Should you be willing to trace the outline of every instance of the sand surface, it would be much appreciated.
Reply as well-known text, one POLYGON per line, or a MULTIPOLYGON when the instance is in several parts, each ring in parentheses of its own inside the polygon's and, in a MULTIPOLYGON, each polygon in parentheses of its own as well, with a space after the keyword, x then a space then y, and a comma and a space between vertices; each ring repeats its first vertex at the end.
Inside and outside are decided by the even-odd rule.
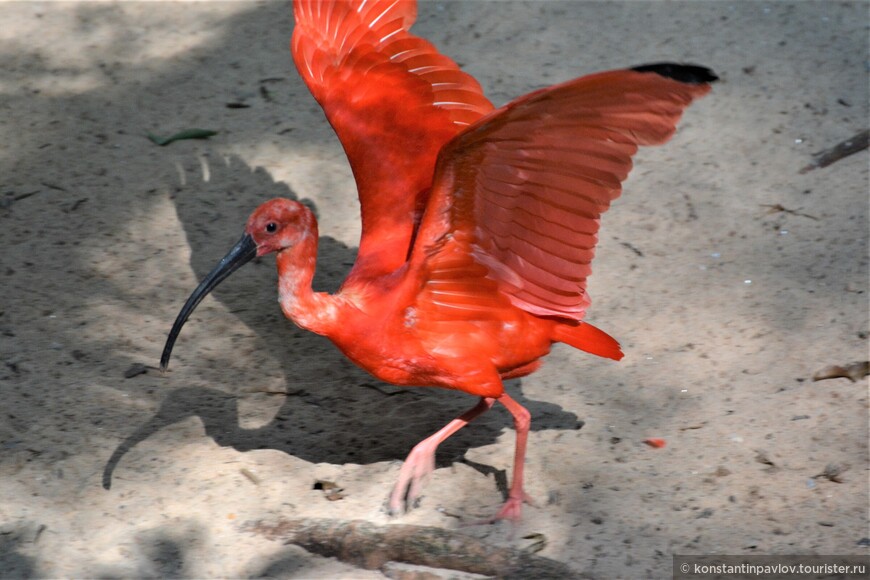
POLYGON ((317 287, 335 289, 353 262, 359 227, 355 188, 340 145, 294 69, 287 47, 294 22, 289 5, 275 2, 130 3, 5 3, 0 6, 0 355, 0 577, 277 577, 381 578, 383 571, 358 568, 246 532, 245 523, 312 516, 434 526, 470 534, 498 546, 527 547, 529 534, 544 534, 544 555, 600 578, 670 578, 672 554, 863 554, 868 550, 868 379, 810 381, 815 370, 868 359, 868 160, 866 151, 803 175, 798 172, 819 152, 865 129, 868 116, 868 8, 864 2, 423 2, 415 29, 477 77, 495 104, 586 73, 667 59, 707 64, 722 77, 714 93, 690 108, 671 144, 639 153, 624 195, 604 218, 588 319, 620 340, 627 355, 619 364, 557 346, 539 373, 508 384, 508 391, 533 414, 526 487, 536 501, 515 531, 507 524, 459 528, 463 522, 494 514, 510 474, 514 437, 508 413, 498 407, 446 443, 419 508, 393 521, 382 510, 402 459, 414 444, 475 403, 471 396, 435 389, 398 390, 359 371, 324 339, 296 329, 277 308, 273 257, 246 267, 202 304, 181 335, 167 376, 155 370, 169 326, 192 288, 238 238, 250 210, 276 195, 305 200, 317 209, 322 236, 317 287), (157 146, 144 137, 195 127, 218 131, 212 139, 157 146), (317 480, 335 481, 344 491, 336 502, 314 487, 317 480), (843 470, 838 482, 820 476, 830 464, 843 470), (667 440, 662 450, 642 444, 649 436, 667 440), (113 478, 109 492, 101 485, 107 467, 113 478))

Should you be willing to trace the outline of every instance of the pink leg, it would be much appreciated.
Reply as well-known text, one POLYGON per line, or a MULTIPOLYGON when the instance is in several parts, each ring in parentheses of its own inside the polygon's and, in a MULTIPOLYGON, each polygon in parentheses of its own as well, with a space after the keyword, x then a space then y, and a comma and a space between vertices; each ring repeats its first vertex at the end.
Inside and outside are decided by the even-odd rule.
POLYGON ((523 488, 524 465, 530 421, 530 413, 504 392, 498 399, 513 416, 516 433, 516 441, 513 476, 507 500, 497 514, 487 522, 491 523, 500 519, 520 520, 523 502, 533 504, 530 497, 525 492, 523 488))
POLYGON ((471 409, 449 423, 445 427, 416 445, 406 459, 400 471, 399 478, 390 496, 389 503, 389 512, 394 515, 400 513, 406 505, 412 506, 418 497, 424 483, 434 469, 435 464, 434 457, 438 445, 475 418, 491 408, 495 401, 494 398, 481 397, 480 401, 471 409))

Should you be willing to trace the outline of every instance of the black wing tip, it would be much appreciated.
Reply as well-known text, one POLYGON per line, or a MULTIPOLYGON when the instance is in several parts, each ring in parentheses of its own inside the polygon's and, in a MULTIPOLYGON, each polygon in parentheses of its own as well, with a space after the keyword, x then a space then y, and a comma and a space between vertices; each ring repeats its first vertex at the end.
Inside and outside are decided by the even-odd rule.
POLYGON ((683 64, 668 62, 646 64, 634 67, 631 70, 638 72, 652 72, 664 77, 672 79, 683 83, 696 85, 715 82, 720 78, 709 68, 697 65, 689 64, 683 64))

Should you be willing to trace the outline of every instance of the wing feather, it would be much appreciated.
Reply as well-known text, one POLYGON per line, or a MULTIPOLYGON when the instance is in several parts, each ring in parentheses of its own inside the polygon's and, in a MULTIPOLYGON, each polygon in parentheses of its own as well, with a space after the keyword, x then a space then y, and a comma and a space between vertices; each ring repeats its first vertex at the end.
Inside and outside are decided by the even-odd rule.
POLYGON ((713 74, 698 67, 688 67, 702 78, 697 82, 681 82, 661 73, 684 70, 678 65, 656 65, 646 68, 600 73, 532 93, 488 115, 449 142, 440 155, 432 192, 412 255, 412 267, 419 268, 424 281, 419 303, 438 297, 436 308, 451 300, 469 304, 469 296, 480 294, 483 280, 493 284, 515 306, 537 315, 580 322, 590 301, 586 293, 601 215, 621 193, 621 182, 628 176, 638 145, 661 144, 672 136, 682 112, 693 100, 708 93, 713 74), (477 269, 463 276, 455 269, 445 269, 443 263, 459 264, 461 255, 477 269))
POLYGON ((494 109, 475 79, 460 70, 454 61, 438 52, 432 44, 408 32, 416 17, 416 2, 405 0, 294 0, 295 26, 291 48, 299 72, 335 130, 347 154, 357 185, 361 207, 362 233, 357 261, 352 274, 370 276, 391 272, 406 262, 414 231, 429 194, 437 155, 442 146, 460 131, 494 109))

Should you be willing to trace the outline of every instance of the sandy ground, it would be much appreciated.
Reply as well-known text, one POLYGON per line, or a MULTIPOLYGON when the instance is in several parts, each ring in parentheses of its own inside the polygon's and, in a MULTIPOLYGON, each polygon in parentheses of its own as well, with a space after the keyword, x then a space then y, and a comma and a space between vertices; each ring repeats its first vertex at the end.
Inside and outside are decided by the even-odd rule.
MULTIPOLYGON (((0 277, 3 289, 0 301, 0 577, 384 577, 246 532, 245 522, 314 516, 390 523, 382 504, 410 447, 474 403, 469 396, 433 389, 397 390, 354 369, 326 340, 300 331, 283 318, 277 306, 273 257, 248 266, 202 304, 176 345, 171 374, 154 371, 167 332, 187 294, 239 236, 246 216, 259 202, 278 195, 310 201, 322 223, 319 288, 335 288, 352 262, 359 231, 355 189, 339 144, 293 68, 287 46, 294 23, 286 3, 67 3, 0 4, 0 277), (194 127, 219 131, 214 138, 158 147, 144 137, 194 127), (313 487, 317 479, 334 481, 345 491, 337 502, 313 487), (100 485, 106 468, 114 470, 111 491, 100 485), (133 365, 148 365, 147 373, 126 377, 133 365)), ((666 59, 707 64, 723 78, 712 95, 690 108, 676 138, 665 147, 642 151, 624 194, 604 220, 588 319, 620 339, 627 357, 617 364, 557 346, 541 371, 507 387, 533 414, 527 490, 537 499, 513 534, 508 524, 461 529, 494 545, 525 547, 527 534, 544 534, 544 555, 601 578, 670 578, 672 554, 863 554, 868 550, 868 380, 811 382, 812 374, 824 366, 868 359, 868 159, 865 151, 823 169, 798 174, 814 154, 865 129, 868 115, 868 4, 828 2, 423 2, 416 29, 476 76, 497 105, 542 86, 600 70, 666 59), (844 469, 839 482, 819 476, 830 464, 844 469), (642 444, 648 436, 667 439, 663 450, 642 444)), ((514 435, 508 414, 497 408, 443 446, 437 469, 418 509, 394 521, 452 529, 497 510, 512 458, 514 435)))

